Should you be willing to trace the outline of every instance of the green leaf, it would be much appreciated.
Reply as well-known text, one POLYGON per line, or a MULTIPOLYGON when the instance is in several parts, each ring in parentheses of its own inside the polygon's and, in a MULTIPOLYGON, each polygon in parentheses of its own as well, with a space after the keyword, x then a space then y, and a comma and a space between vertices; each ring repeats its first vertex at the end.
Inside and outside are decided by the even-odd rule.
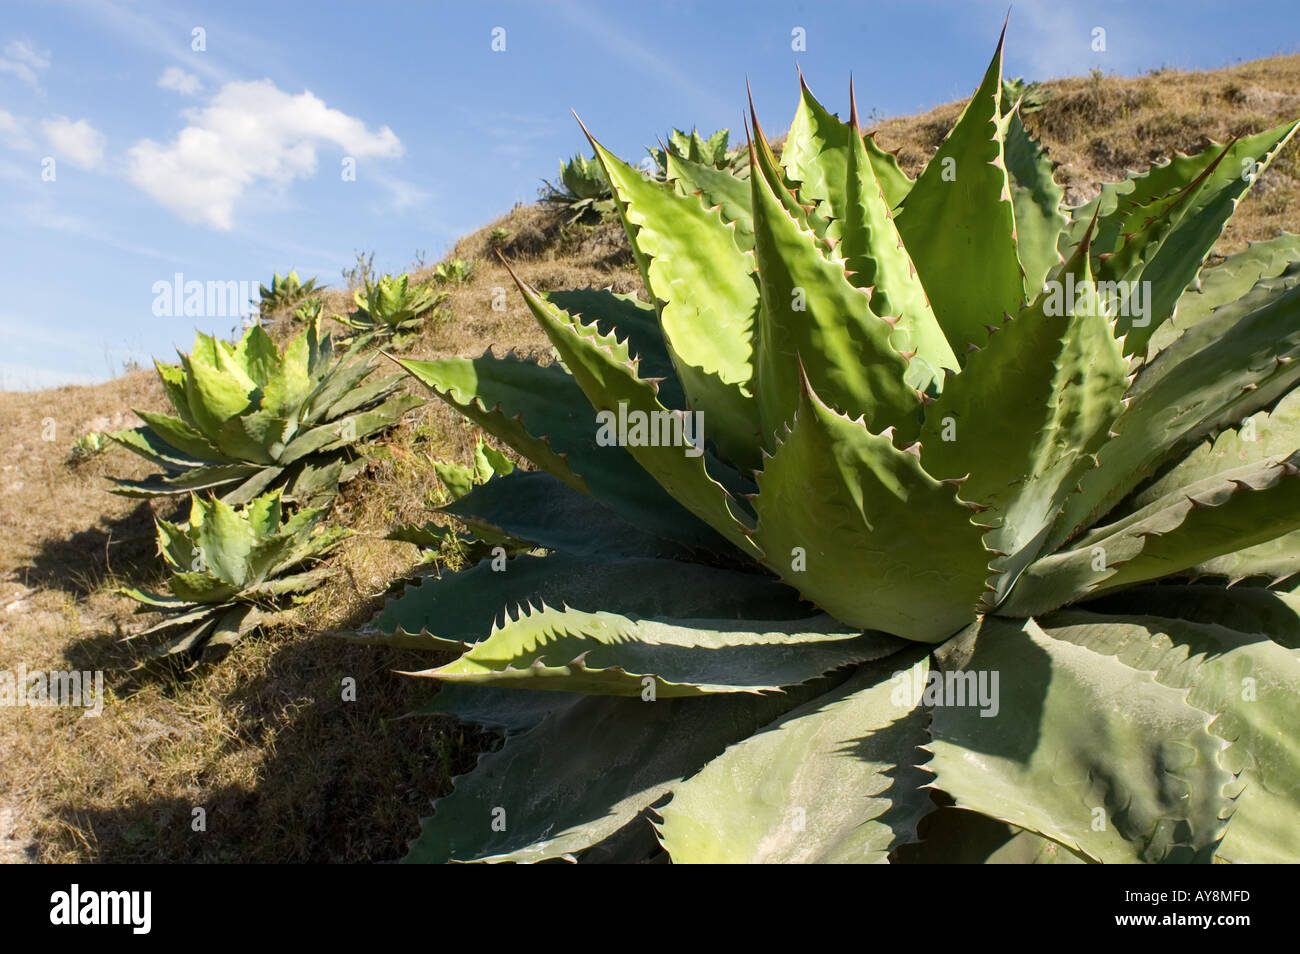
POLYGON ((661 810, 660 838, 675 863, 882 863, 895 845, 914 839, 917 823, 931 805, 918 767, 918 747, 928 740, 926 712, 898 696, 898 681, 926 677, 928 659, 914 651, 862 667, 844 684, 792 711, 762 731, 732 746, 692 778, 675 786, 672 800, 661 810))
POLYGON ((1038 560, 1024 572, 999 612, 1005 615, 1031 616, 1114 589, 1179 573, 1204 561, 1300 530, 1300 453, 1284 459, 1274 457, 1221 472, 1183 486, 1114 523, 1093 529, 1070 548, 1038 560))
POLYGON ((972 620, 989 571, 980 529, 970 523, 971 511, 959 501, 952 486, 930 477, 914 454, 895 449, 888 434, 872 434, 864 424, 835 413, 805 386, 792 429, 758 478, 756 539, 762 548, 764 562, 811 601, 844 622, 924 642, 941 642, 972 620))
MULTIPOLYGON (((226 462, 225 455, 219 450, 202 434, 179 418, 145 411, 138 411, 137 413, 153 433, 182 454, 196 460, 226 462)), ((173 460, 181 459, 172 454, 168 456, 173 460)), ((138 449, 127 444, 133 450, 138 449)))
POLYGON ((1300 298, 1300 267, 1298 263, 1276 278, 1261 280, 1250 293, 1188 330, 1142 370, 1127 395, 1128 405, 1112 426, 1117 435, 1098 450, 1098 466, 1083 477, 1079 493, 1070 497, 1045 549, 1050 552, 1081 529, 1094 523, 1173 455, 1280 398, 1300 381, 1300 298))
POLYGON ((732 238, 742 251, 751 251, 754 246, 754 227, 749 184, 726 170, 688 160, 669 151, 666 162, 667 179, 676 184, 683 195, 699 195, 709 209, 718 208, 724 223, 734 225, 732 238))
POLYGON ((521 556, 505 562, 505 570, 493 570, 493 560, 486 560, 467 570, 424 580, 390 601, 364 631, 416 633, 431 632, 444 639, 474 643, 486 637, 507 611, 516 616, 522 606, 545 604, 595 612, 604 611, 645 618, 699 618, 765 620, 789 620, 807 617, 811 609, 792 590, 769 577, 671 560, 628 559, 593 562, 588 557, 556 554, 545 557, 521 556))
MULTIPOLYGON (((984 507, 979 523, 993 527, 983 541, 997 555, 987 606, 997 605, 1026 566, 1039 555, 1050 526, 1082 475, 1093 468, 1093 455, 1107 438, 1109 427, 1122 409, 1121 400, 1128 383, 1127 366, 1107 319, 1100 315, 1093 294, 1068 302, 1043 294, 1033 306, 1002 324, 980 349, 968 355, 965 370, 951 379, 941 396, 928 408, 922 433, 922 463, 931 474, 962 478, 961 496, 984 507)), ((1061 280, 1073 279, 1086 290, 1091 280, 1086 244, 1081 246, 1061 273, 1061 280)))
MULTIPOLYGON (((1148 615, 1121 617, 1063 610, 1042 621, 1049 635, 1115 657, 1132 668, 1153 671, 1160 683, 1188 692, 1189 703, 1217 717, 1211 730, 1229 742, 1221 760, 1237 777, 1239 790, 1225 836, 1216 857, 1234 863, 1300 863, 1300 832, 1294 822, 1300 815, 1300 742, 1292 729, 1300 718, 1300 651, 1277 644, 1264 635, 1241 627, 1232 600, 1217 599, 1225 594, 1216 588, 1200 587, 1215 592, 1201 606, 1218 606, 1214 621, 1194 622, 1148 615)), ((1276 606, 1291 611, 1290 628, 1294 631, 1300 623, 1294 608, 1279 599, 1276 606)))
POLYGON ((957 805, 1045 836, 1093 860, 1108 863, 1209 861, 1218 843, 1230 804, 1223 792, 1231 777, 1217 762, 1223 743, 1207 730, 1212 717, 1188 704, 1185 692, 1157 683, 1151 673, 1045 633, 1033 620, 1009 621, 988 617, 941 659, 945 703, 933 708, 931 760, 925 767, 937 776, 932 784, 955 799, 957 805), (996 715, 984 716, 988 709, 954 704, 949 689, 980 674, 999 675, 996 715))
POLYGON ((954 350, 961 356, 967 344, 982 341, 985 327, 1016 311, 1025 297, 1024 277, 1017 254, 1014 211, 1004 156, 1004 121, 1000 107, 1002 38, 982 82, 942 145, 914 184, 896 216, 897 227, 917 269, 939 323, 954 350))
POLYGON ((789 424, 799 403, 800 361, 813 385, 833 409, 852 416, 866 415, 868 427, 878 431, 894 423, 905 429, 919 419, 920 402, 916 387, 909 384, 909 363, 891 343, 892 324, 873 314, 868 293, 848 282, 843 262, 832 262, 818 251, 816 237, 786 212, 773 189, 784 188, 756 170, 751 178, 762 302, 758 331, 756 383, 764 446, 771 453, 781 428, 789 424))
MULTIPOLYGON (((630 356, 626 347, 612 335, 601 335, 597 327, 584 325, 549 303, 514 276, 528 305, 594 409, 617 418, 630 417, 634 412, 649 424, 651 434, 662 435, 663 429, 676 421, 679 436, 686 437, 686 423, 695 423, 695 446, 634 444, 629 435, 627 452, 680 504, 742 550, 754 550, 743 520, 744 510, 706 468, 700 424, 706 416, 699 411, 692 420, 661 406, 655 383, 639 378, 637 364, 630 356)), ((706 418, 711 426, 718 419, 711 414, 706 418)))
POLYGON ((1005 146, 1005 158, 1010 181, 1015 224, 1017 253, 1025 274, 1024 284, 1028 299, 1033 300, 1051 271, 1064 260, 1057 247, 1059 237, 1069 220, 1061 209, 1064 191, 1054 180, 1053 171, 1054 165, 1046 150, 1027 132, 1018 109, 1009 115, 1005 146))
POLYGON ((737 245, 719 213, 706 207, 698 197, 681 195, 671 183, 653 181, 615 157, 592 138, 592 144, 606 172, 646 287, 659 310, 661 330, 677 369, 679 379, 692 409, 707 410, 714 439, 726 457, 741 464, 748 461, 757 427, 757 411, 751 391, 754 324, 759 295, 753 277, 753 261, 737 245))
POLYGON ((518 613, 452 663, 416 674, 449 681, 531 689, 642 697, 648 693, 665 698, 736 692, 761 692, 804 683, 835 669, 896 652, 901 642, 880 634, 860 634, 827 616, 762 623, 752 620, 684 619, 647 619, 614 613, 552 608, 544 604, 518 613))
POLYGON ((532 862, 569 857, 619 832, 685 778, 691 776, 729 744, 738 741, 825 688, 812 686, 778 695, 733 694, 691 699, 662 699, 654 702, 597 696, 587 697, 554 711, 532 730, 508 737, 501 749, 482 755, 473 773, 457 778, 452 794, 435 802, 435 816, 423 820, 422 831, 404 860, 408 863, 442 863, 447 861, 532 862))

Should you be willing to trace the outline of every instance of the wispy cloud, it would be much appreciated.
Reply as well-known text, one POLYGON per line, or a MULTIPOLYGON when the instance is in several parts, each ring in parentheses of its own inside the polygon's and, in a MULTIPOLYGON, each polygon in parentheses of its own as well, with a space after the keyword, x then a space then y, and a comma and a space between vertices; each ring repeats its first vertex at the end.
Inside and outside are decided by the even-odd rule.
POLYGON ((29 40, 24 38, 9 42, 3 49, 3 54, 0 58, 0 73, 13 75, 24 84, 35 90, 40 90, 40 75, 50 66, 50 54, 48 50, 40 50, 29 40))
POLYGON ((269 79, 260 81, 228 83, 217 92, 206 107, 184 112, 190 123, 166 146, 146 138, 129 150, 129 173, 132 183, 183 219, 225 230, 233 228, 236 202, 251 185, 262 183, 283 186, 316 172, 318 147, 331 143, 352 159, 400 157, 404 147, 387 125, 372 133, 361 120, 332 108, 308 91, 295 95, 282 91, 269 79))
POLYGON ((27 134, 24 122, 5 110, 0 109, 0 140, 13 149, 27 150, 31 148, 32 144, 27 134))

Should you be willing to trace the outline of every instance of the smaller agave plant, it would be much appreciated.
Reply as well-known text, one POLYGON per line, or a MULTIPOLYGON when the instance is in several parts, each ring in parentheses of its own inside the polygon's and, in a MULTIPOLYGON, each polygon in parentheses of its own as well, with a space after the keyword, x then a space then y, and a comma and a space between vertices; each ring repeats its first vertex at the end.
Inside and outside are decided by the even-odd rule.
POLYGON ((615 210, 613 195, 603 168, 595 157, 588 159, 580 154, 560 164, 559 187, 545 180, 541 196, 544 202, 565 207, 569 214, 566 223, 573 224, 579 222, 594 224, 613 214, 615 210))
POLYGON ((317 321, 321 318, 323 311, 323 302, 321 298, 313 297, 304 301, 293 309, 292 316, 295 321, 304 324, 309 324, 317 321))
POLYGON ((439 264, 433 270, 432 277, 439 284, 464 284, 470 280, 474 271, 473 264, 463 259, 455 258, 439 264))
POLYGON ((744 148, 728 149, 730 130, 724 127, 705 139, 696 129, 689 134, 675 128, 669 136, 666 144, 661 144, 660 149, 647 149, 656 164, 661 179, 669 173, 668 155, 697 164, 728 170, 739 179, 748 176, 748 150, 744 148))
POLYGON ((292 270, 283 278, 275 272, 271 286, 260 285, 261 307, 262 314, 267 315, 293 307, 317 291, 318 287, 314 277, 303 284, 296 272, 292 270))
POLYGON ((114 480, 114 492, 125 496, 148 497, 203 491, 217 493, 228 503, 246 503, 270 488, 284 488, 286 501, 317 506, 336 494, 339 485, 357 475, 364 463, 353 447, 364 439, 391 426, 419 401, 403 391, 400 374, 366 382, 374 369, 366 360, 352 360, 367 340, 360 337, 338 358, 329 334, 322 337, 314 321, 280 352, 262 327, 253 325, 234 346, 199 332, 190 355, 181 355, 179 365, 156 364, 160 379, 177 415, 138 411, 145 424, 139 428, 109 434, 112 439, 163 468, 144 480, 114 480))
POLYGON ((410 285, 408 274, 395 278, 386 274, 377 281, 368 283, 353 293, 356 310, 347 316, 336 316, 339 321, 357 332, 374 338, 390 340, 395 347, 405 344, 422 325, 428 313, 446 297, 445 293, 435 290, 428 284, 410 285))
POLYGON ((334 570, 313 565, 352 534, 352 530, 323 525, 324 509, 303 509, 285 519, 281 493, 273 490, 236 509, 218 499, 192 496, 188 524, 157 521, 159 550, 170 571, 170 597, 128 587, 118 591, 142 604, 142 611, 162 611, 164 619, 131 639, 168 632, 170 638, 149 652, 156 659, 186 656, 201 662, 220 658, 249 631, 275 618, 286 598, 299 603, 334 570))

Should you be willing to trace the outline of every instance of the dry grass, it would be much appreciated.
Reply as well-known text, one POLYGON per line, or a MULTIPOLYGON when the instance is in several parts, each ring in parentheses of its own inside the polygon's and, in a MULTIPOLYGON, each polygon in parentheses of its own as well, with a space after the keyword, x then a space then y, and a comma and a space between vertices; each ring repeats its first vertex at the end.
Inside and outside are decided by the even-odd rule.
MULTIPOLYGON (((127 426, 131 408, 166 409, 150 370, 97 386, 0 396, 0 432, 8 450, 0 482, 0 669, 108 669, 108 706, 98 720, 67 710, 0 709, 0 861, 383 861, 399 856, 429 804, 473 759, 484 739, 438 719, 399 718, 428 698, 430 687, 393 671, 428 666, 429 657, 354 647, 327 635, 369 619, 393 586, 418 569, 416 548, 382 539, 392 525, 428 519, 426 502, 441 490, 430 461, 469 458, 476 433, 439 402, 426 403, 369 452, 369 467, 337 501, 335 518, 359 532, 330 559, 338 572, 292 622, 244 642, 219 667, 143 679, 126 673, 137 652, 121 638, 147 623, 114 588, 158 582, 152 519, 168 507, 107 495, 104 475, 139 476, 149 467, 120 449, 71 467, 65 462, 73 440, 87 430, 127 426), (357 702, 342 701, 343 678, 356 679, 357 702), (190 830, 195 807, 206 810, 207 832, 190 830)), ((1300 117, 1300 57, 1283 57, 1198 75, 1168 71, 1133 80, 1095 77, 1048 83, 1052 98, 1029 122, 1051 150, 1070 203, 1087 200, 1103 182, 1164 156, 1300 117)), ((489 347, 549 358, 549 348, 493 251, 499 247, 525 279, 543 290, 592 286, 638 291, 641 283, 618 225, 565 226, 561 217, 538 206, 520 207, 458 243, 452 254, 476 268, 469 283, 452 287, 441 317, 430 321, 405 349, 405 356, 478 355, 489 347)), ((1294 226, 1300 175, 1293 144, 1254 188, 1219 247, 1226 252, 1294 226)), ((914 174, 946 133, 960 108, 954 103, 921 115, 880 122, 877 137, 914 174)), ((327 292, 327 312, 348 307, 346 289, 327 292)), ((286 319, 273 332, 282 338, 293 331, 286 319)))

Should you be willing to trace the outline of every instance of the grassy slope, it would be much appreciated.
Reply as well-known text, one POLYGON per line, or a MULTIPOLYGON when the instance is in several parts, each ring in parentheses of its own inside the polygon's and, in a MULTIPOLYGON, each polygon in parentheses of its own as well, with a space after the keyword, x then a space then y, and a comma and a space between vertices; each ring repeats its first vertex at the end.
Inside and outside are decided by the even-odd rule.
MULTIPOLYGON (((120 637, 144 626, 114 586, 156 582, 152 519, 167 506, 124 500, 104 493, 104 475, 140 476, 147 465, 119 450, 74 467, 65 463, 72 440, 88 430, 123 425, 131 408, 166 409, 152 371, 140 371, 97 387, 70 387, 29 394, 0 394, 0 433, 7 450, 0 481, 0 670, 109 669, 109 706, 99 720, 57 710, 0 709, 0 861, 385 860, 399 856, 431 799, 472 762, 481 738, 434 719, 398 719, 428 696, 431 686, 393 672, 429 665, 417 655, 349 647, 325 634, 364 621, 417 559, 415 548, 381 539, 392 523, 425 519, 424 501, 439 490, 429 459, 467 458, 475 434, 437 402, 423 406, 372 452, 370 468, 340 498, 336 518, 360 532, 334 559, 339 572, 289 627, 249 640, 219 667, 182 677, 141 679, 123 673, 136 656, 120 637), (343 703, 339 685, 347 675, 357 680, 358 702, 343 703), (193 833, 189 820, 195 806, 206 808, 207 833, 193 833)), ((1099 184, 1163 157, 1300 117, 1300 55, 1204 73, 1163 72, 1136 79, 1092 78, 1051 82, 1052 100, 1029 123, 1049 147, 1071 204, 1091 198, 1099 184)), ((523 207, 461 241, 453 254, 476 263, 473 281, 453 291, 447 318, 428 327, 407 351, 413 356, 476 355, 487 347, 546 355, 545 340, 512 290, 504 312, 490 308, 496 290, 512 287, 490 250, 487 236, 496 227, 512 232, 502 249, 527 279, 543 289, 612 285, 621 292, 641 287, 618 227, 568 228, 539 207, 523 207)), ((1297 227, 1300 163, 1294 143, 1253 189, 1219 246, 1222 253, 1297 227)), ((913 175, 939 143, 961 108, 951 103, 923 115, 882 121, 875 130, 913 175)), ((329 304, 340 311, 347 296, 338 291, 329 304)))

